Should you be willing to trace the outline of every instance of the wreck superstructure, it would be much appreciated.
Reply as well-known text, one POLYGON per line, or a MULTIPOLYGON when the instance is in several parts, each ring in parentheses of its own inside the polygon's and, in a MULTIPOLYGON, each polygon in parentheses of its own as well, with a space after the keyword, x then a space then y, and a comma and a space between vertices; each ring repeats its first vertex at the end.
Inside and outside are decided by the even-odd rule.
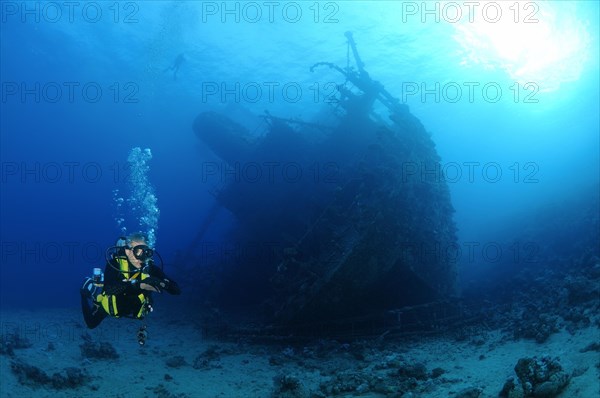
MULTIPOLYGON (((215 188, 216 208, 225 208, 235 217, 235 224, 224 239, 239 242, 274 242, 279 249, 254 261, 242 258, 224 266, 217 261, 207 266, 217 269, 211 300, 226 302, 233 297, 249 305, 268 322, 286 324, 348 318, 433 302, 456 294, 456 233, 449 191, 439 166, 440 159, 430 136, 417 118, 366 72, 351 34, 347 32, 348 47, 357 66, 343 68, 325 61, 312 66, 311 71, 317 73, 321 67, 338 71, 344 79, 323 118, 308 122, 279 118, 269 114, 263 116, 268 126, 266 134, 257 136, 223 114, 204 112, 197 117, 193 126, 195 133, 221 160, 234 170, 249 164, 271 165, 271 170, 286 170, 287 179, 279 181, 273 178, 229 180, 215 188)), ((192 246, 199 243, 205 226, 192 246)))

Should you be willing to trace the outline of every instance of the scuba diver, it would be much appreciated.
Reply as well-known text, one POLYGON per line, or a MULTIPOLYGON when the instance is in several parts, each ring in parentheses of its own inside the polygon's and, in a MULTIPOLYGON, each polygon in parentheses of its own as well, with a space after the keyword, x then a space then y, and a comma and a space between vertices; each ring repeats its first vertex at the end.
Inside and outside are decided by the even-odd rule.
MULTIPOLYGON (((179 295, 181 291, 178 284, 165 275, 162 269, 162 260, 159 254, 147 245, 145 236, 140 233, 135 233, 126 238, 119 238, 116 245, 108 249, 106 254, 107 260, 104 275, 99 268, 95 268, 93 277, 85 279, 83 286, 80 290, 83 316, 87 327, 92 329, 98 326, 107 315, 115 317, 129 317, 137 319, 142 319, 149 313, 153 311, 152 304, 152 293, 165 291, 174 295, 179 295), (156 266, 152 258, 156 253, 161 261, 161 267, 156 266)), ((138 333, 138 342, 143 346, 145 339, 145 326, 141 327, 138 333)))
POLYGON ((176 80, 176 75, 180 67, 183 63, 185 60, 184 53, 180 53, 176 58, 171 66, 165 69, 164 72, 168 71, 173 70, 173 80, 176 80))

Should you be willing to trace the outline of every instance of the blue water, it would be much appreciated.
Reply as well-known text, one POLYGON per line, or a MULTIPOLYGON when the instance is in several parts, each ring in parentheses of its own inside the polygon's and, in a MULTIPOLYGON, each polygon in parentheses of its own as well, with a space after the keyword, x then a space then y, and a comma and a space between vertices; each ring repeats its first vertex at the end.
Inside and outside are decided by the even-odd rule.
MULTIPOLYGON (((421 2, 344 2, 280 3, 272 10, 261 3, 233 3, 207 2, 98 2, 84 9, 83 3, 71 10, 62 3, 2 2, 1 47, 1 234, 0 303, 3 308, 79 306, 77 290, 82 278, 104 263, 104 251, 121 233, 116 217, 113 189, 127 190, 127 157, 133 147, 151 148, 148 177, 158 199, 159 215, 156 246, 168 264, 191 242, 213 203, 212 185, 203 180, 203 163, 218 160, 193 134, 192 123, 198 113, 209 110, 239 114, 242 107, 258 115, 266 110, 278 116, 314 119, 341 76, 323 66, 311 73, 309 67, 318 62, 332 62, 345 68, 348 58, 344 32, 352 31, 367 71, 415 113, 432 136, 448 177, 460 242, 493 242, 507 237, 506 231, 518 231, 518 220, 546 206, 597 189, 599 178, 599 108, 598 2, 544 2, 526 33, 512 34, 533 9, 520 9, 519 24, 490 32, 491 23, 452 22, 453 15, 424 15, 421 2), (185 58, 176 74, 168 69, 180 53, 185 58), (470 100, 467 87, 475 87, 470 100)), ((221 226, 216 225, 205 239, 216 239, 221 226)), ((135 228, 134 213, 123 216, 135 228)), ((515 16, 505 11, 502 22, 515 16)))

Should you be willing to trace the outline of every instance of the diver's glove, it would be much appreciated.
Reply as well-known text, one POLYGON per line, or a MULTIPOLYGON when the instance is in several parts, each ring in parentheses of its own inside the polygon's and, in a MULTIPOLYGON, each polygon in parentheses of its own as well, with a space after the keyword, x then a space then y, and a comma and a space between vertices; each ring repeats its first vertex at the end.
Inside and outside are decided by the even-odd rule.
POLYGON ((144 283, 150 285, 160 293, 164 289, 167 287, 168 279, 167 281, 157 277, 151 276, 142 280, 141 283, 144 283))
POLYGON ((181 294, 181 290, 176 282, 165 278, 166 286, 166 291, 173 295, 177 295, 181 294))

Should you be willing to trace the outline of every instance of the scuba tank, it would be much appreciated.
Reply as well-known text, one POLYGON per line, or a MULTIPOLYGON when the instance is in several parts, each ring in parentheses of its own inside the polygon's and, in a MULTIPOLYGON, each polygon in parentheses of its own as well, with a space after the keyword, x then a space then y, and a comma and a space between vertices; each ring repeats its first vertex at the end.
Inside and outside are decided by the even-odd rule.
POLYGON ((100 268, 94 268, 93 270, 92 277, 86 277, 83 288, 87 290, 90 298, 94 301, 96 301, 96 299, 102 292, 104 285, 104 274, 100 268))
POLYGON ((100 268, 94 268, 93 271, 92 279, 93 285, 97 288, 103 288, 104 284, 104 274, 100 268))

